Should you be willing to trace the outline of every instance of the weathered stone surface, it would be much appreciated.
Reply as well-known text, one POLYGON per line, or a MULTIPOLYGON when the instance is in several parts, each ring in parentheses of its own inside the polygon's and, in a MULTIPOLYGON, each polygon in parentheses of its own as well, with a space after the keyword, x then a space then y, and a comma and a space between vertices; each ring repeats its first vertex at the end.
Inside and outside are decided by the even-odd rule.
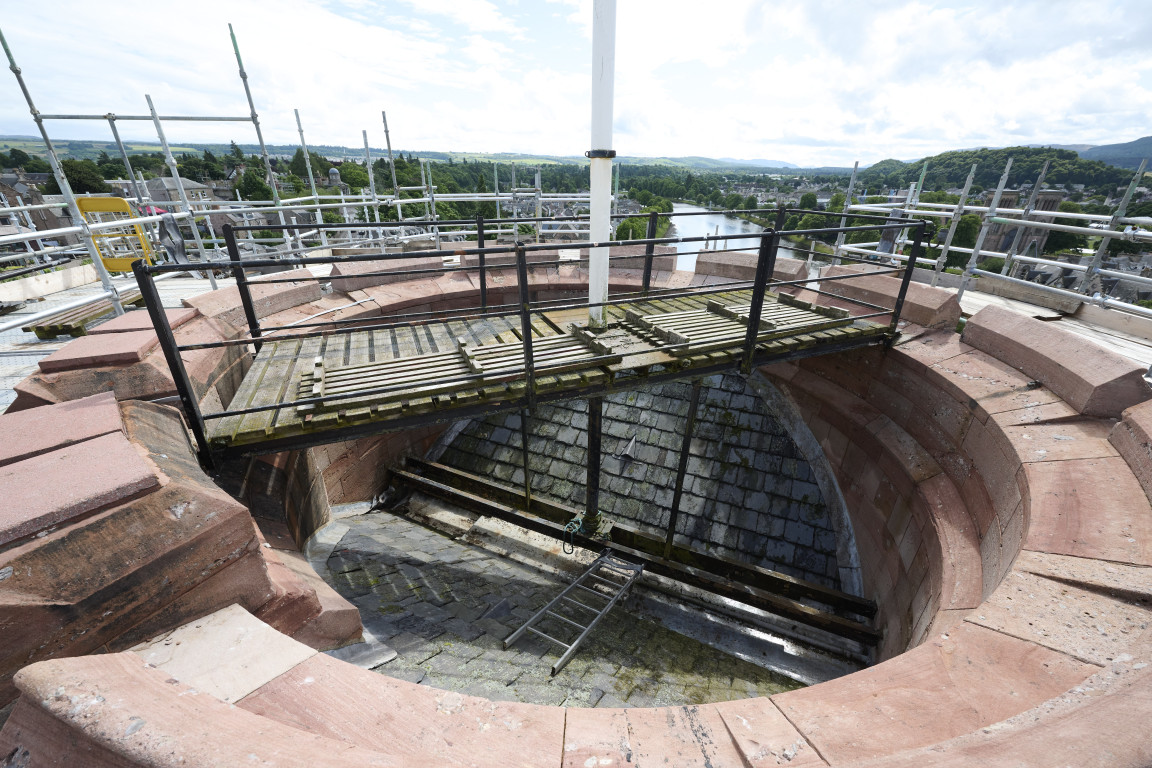
MULTIPOLYGON (((12 412, 44 404, 65 402, 112 390, 119 400, 161 397, 176 394, 172 377, 159 346, 154 344, 144 358, 133 364, 122 365, 98 364, 49 373, 40 371, 28 377, 17 385, 18 400, 8 412, 12 412)), ((242 346, 195 350, 181 353, 195 392, 201 397, 211 394, 223 403, 230 400, 244 373, 247 363, 242 346)), ((220 341, 237 333, 226 324, 211 318, 197 317, 177 328, 174 335, 178 344, 194 344, 220 341)), ((83 337, 75 341, 90 339, 101 342, 148 332, 128 332, 94 337, 83 337)))
POLYGON ((436 256, 416 256, 400 257, 397 253, 398 258, 385 260, 341 262, 333 265, 331 275, 333 289, 346 292, 418 278, 434 278, 436 275, 406 275, 389 274, 401 271, 443 269, 443 258, 436 256))
POLYGON ((103 393, 65 403, 0 416, 0 466, 19 461, 70 445, 122 430, 120 412, 112 393, 103 393))
POLYGON ((1020 554, 1015 566, 993 594, 968 617, 968 621, 1051 648, 1085 661, 1103 666, 1125 653, 1135 651, 1143 656, 1152 651, 1147 630, 1152 618, 1152 569, 1086 559, 1026 551, 1020 554))
POLYGON ((722 719, 729 734, 747 765, 756 768, 785 765, 800 768, 807 766, 822 766, 826 764, 772 702, 764 697, 713 704, 712 707, 722 719))
MULTIPOLYGON (((955 293, 913 282, 909 285, 901 315, 902 319, 927 328, 953 329, 960 318, 960 306, 955 293)), ((820 270, 821 277, 855 274, 862 275, 849 279, 821 283, 821 290, 841 296, 887 307, 893 306, 899 294, 900 282, 884 275, 867 275, 850 266, 830 266, 820 270)), ((856 306, 853 312, 859 315, 862 311, 873 312, 856 306)))
POLYGON ((1043 322, 990 304, 975 314, 964 327, 963 341, 1009 364, 1042 383, 1084 415, 1119 417, 1124 409, 1149 399, 1152 393, 1143 378, 1145 370, 1136 363, 1075 334, 1060 329, 1056 324, 1043 322))
POLYGON ((743 752, 732 739, 722 718, 713 705, 696 706, 690 705, 655 709, 638 708, 626 710, 629 742, 632 752, 632 760, 638 765, 671 765, 689 768, 741 768, 745 765, 743 752))
MULTIPOLYGON (((256 318, 262 318, 303 303, 319 300, 322 294, 320 284, 307 269, 296 270, 249 277, 249 286, 256 318), (293 282, 266 284, 261 282, 269 280, 290 280, 293 282)), ((205 316, 220 319, 236 328, 247 328, 238 287, 228 287, 183 300, 185 306, 197 309, 205 316)))
MULTIPOLYGON (((727 278, 733 280, 750 281, 755 279, 757 257, 755 253, 709 252, 699 253, 696 259, 695 274, 727 278)), ((779 257, 776 261, 772 276, 777 281, 807 280, 808 275, 807 263, 803 260, 779 257)))
POLYGON ((75 339, 56 351, 40 360, 38 364, 40 371, 49 373, 101 366, 116 366, 129 365, 140 362, 150 350, 157 346, 159 342, 153 330, 142 330, 110 334, 85 336, 75 339))
POLYGON ((161 485, 165 480, 155 466, 145 461, 122 434, 116 432, 0 467, 0 498, 5 499, 0 511, 0 545, 21 539, 126 501, 161 485))
POLYGON ((1025 549, 1152 566, 1152 508, 1140 485, 1121 457, 1028 463, 1025 469, 1031 504, 1025 549))
POLYGON ((1020 713, 1070 688, 1098 669, 1044 647, 972 625, 961 625, 947 635, 932 640, 878 666, 821 685, 774 696, 773 701, 824 758, 832 764, 877 757, 953 738, 1020 713))
POLYGON ((241 710, 155 669, 147 668, 134 653, 120 653, 44 662, 25 668, 18 679, 23 694, 21 714, 0 733, 0 754, 29 751, 27 766, 85 765, 97 768, 209 766, 222 768, 250 764, 254 758, 268 765, 302 768, 335 763, 350 768, 397 766, 395 758, 283 725, 241 710), (61 762, 61 758, 79 753, 105 762, 61 762))
POLYGON ((1148 497, 1152 500, 1152 400, 1129 408, 1124 411, 1122 421, 1116 424, 1109 435, 1109 440, 1128 464, 1148 497))
MULTIPOLYGON (((260 568, 238 570, 230 589, 210 587, 218 574, 226 583, 230 569, 258 557, 259 542, 248 511, 221 491, 204 475, 191 451, 184 425, 176 409, 138 402, 122 405, 127 439, 147 452, 147 461, 130 446, 136 460, 147 464, 170 481, 147 494, 2 551, 0 561, 0 615, 0 704, 13 697, 12 676, 19 667, 46 658, 90 653, 147 624, 154 633, 238 601, 254 611, 271 597, 271 584, 260 568), (217 597, 202 600, 196 596, 201 587, 217 597)), ((117 433, 63 449, 79 449, 107 438, 125 439, 117 433)), ((101 467, 108 451, 81 466, 101 467)), ((22 462, 3 468, 9 470, 28 464, 22 462)), ((28 461, 55 456, 58 451, 28 461)))
POLYGON ((1087 766, 1102 768, 1144 768, 1152 763, 1152 747, 1147 736, 1146 713, 1152 705, 1152 669, 1145 664, 1143 669, 1127 677, 1122 684, 1110 687, 1093 685, 1102 676, 1114 676, 1122 671, 1118 664, 1098 674, 1074 690, 1035 709, 983 730, 929 746, 871 760, 849 763, 854 768, 968 768, 972 766, 1002 766, 1006 768, 1050 768, 1054 765, 1087 766))
POLYGON ((235 703, 317 653, 315 650, 291 639, 258 620, 238 605, 231 605, 161 635, 131 650, 148 665, 161 670, 169 676, 228 703, 235 703))
MULTIPOLYGON (((144 310, 134 310, 92 328, 87 333, 94 335, 140 331, 152 331, 154 328, 148 312, 144 310)), ((175 329, 198 316, 197 309, 167 309, 165 312, 170 328, 175 329)))
POLYGON ((562 768, 584 768, 588 765, 625 766, 632 760, 632 750, 629 738, 626 709, 599 709, 571 708, 566 711, 562 768))
POLYGON ((391 754, 394 760, 404 760, 416 764, 466 764, 499 766, 516 765, 529 756, 548 755, 547 762, 559 761, 564 737, 564 709, 491 701, 396 680, 330 658, 319 653, 240 701, 239 708, 296 729, 391 754))

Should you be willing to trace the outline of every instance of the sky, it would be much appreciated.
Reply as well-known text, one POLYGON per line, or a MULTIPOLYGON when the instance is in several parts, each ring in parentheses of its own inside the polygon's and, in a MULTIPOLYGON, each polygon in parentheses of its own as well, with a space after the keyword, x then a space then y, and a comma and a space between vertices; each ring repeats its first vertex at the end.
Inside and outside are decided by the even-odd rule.
MULTIPOLYGON (((866 0, 618 0, 613 147, 622 156, 687 156, 780 160, 804 166, 870 164, 889 157, 910 160, 951 149, 1037 144, 1104 144, 1130 141, 1152 133, 1152 0, 866 0)), ((394 149, 409 151, 511 152, 573 156, 589 150, 592 0, 203 0, 194 3, 0 0, 0 26, 41 113, 147 114, 146 93, 162 114, 244 116, 249 112, 227 32, 234 25, 266 142, 298 144, 293 108, 299 110, 308 142, 362 147, 364 129, 373 148, 385 146, 381 112, 386 109, 394 149)), ((165 126, 170 143, 255 142, 251 124, 179 123, 165 126)), ((12 73, 0 71, 0 136, 37 133, 12 73)), ((52 121, 48 128, 54 138, 110 139, 105 122, 52 121)), ((122 137, 156 141, 151 123, 120 122, 122 137)))

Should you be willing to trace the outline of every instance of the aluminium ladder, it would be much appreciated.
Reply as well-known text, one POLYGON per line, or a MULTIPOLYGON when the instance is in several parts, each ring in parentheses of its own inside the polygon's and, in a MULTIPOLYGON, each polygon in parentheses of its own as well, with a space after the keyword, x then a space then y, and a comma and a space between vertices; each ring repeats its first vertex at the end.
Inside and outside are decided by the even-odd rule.
POLYGON ((563 655, 552 665, 551 674, 555 675, 567 664, 573 654, 610 609, 624 598, 643 570, 643 564, 631 563, 614 556, 610 550, 604 550, 585 572, 504 641, 503 646, 506 650, 526 632, 530 632, 565 649, 563 655), (535 625, 544 620, 549 620, 576 628, 580 634, 569 644, 537 629, 535 625), (574 597, 588 593, 603 601, 597 605, 590 605, 574 597), (567 616, 557 612, 570 605, 575 606, 567 616), (586 624, 581 623, 581 610, 585 616, 592 615, 591 621, 586 624), (623 578, 623 582, 605 578, 600 573, 623 578))

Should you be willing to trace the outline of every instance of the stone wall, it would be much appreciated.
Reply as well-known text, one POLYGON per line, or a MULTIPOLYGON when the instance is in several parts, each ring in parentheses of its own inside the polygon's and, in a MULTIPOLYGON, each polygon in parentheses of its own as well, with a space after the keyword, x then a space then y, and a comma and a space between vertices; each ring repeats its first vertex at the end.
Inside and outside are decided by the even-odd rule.
MULTIPOLYGON (((757 394, 736 374, 706 378, 693 436, 677 527, 677 544, 767 567, 829 586, 839 587, 836 533, 809 463, 757 394)), ((601 509, 611 516, 662 536, 667 530, 691 389, 689 382, 674 382, 605 397, 603 423, 601 509)), ((587 401, 578 400, 541 406, 529 421, 530 472, 533 491, 553 500, 583 509, 586 498, 587 401)), ((509 414, 473 421, 458 435, 440 459, 445 463, 522 488, 523 477, 519 414, 509 414)))

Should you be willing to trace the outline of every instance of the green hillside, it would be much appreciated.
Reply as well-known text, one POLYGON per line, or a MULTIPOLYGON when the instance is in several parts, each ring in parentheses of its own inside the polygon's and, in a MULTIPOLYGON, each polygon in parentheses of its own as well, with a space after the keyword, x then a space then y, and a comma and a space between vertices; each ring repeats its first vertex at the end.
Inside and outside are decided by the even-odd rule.
POLYGON ((1016 187, 1024 183, 1034 183, 1046 159, 1052 162, 1046 178, 1047 183, 1082 184, 1092 188, 1124 186, 1131 180, 1131 171, 1094 160, 1083 159, 1075 151, 1052 148, 1008 147, 1010 148, 950 151, 909 163, 891 159, 882 161, 861 172, 860 180, 865 186, 899 188, 919 179, 923 166, 928 166, 923 187, 928 190, 940 190, 962 186, 972 165, 977 165, 974 184, 984 189, 996 186, 1009 157, 1013 158, 1013 166, 1007 182, 1009 187, 1016 187))

